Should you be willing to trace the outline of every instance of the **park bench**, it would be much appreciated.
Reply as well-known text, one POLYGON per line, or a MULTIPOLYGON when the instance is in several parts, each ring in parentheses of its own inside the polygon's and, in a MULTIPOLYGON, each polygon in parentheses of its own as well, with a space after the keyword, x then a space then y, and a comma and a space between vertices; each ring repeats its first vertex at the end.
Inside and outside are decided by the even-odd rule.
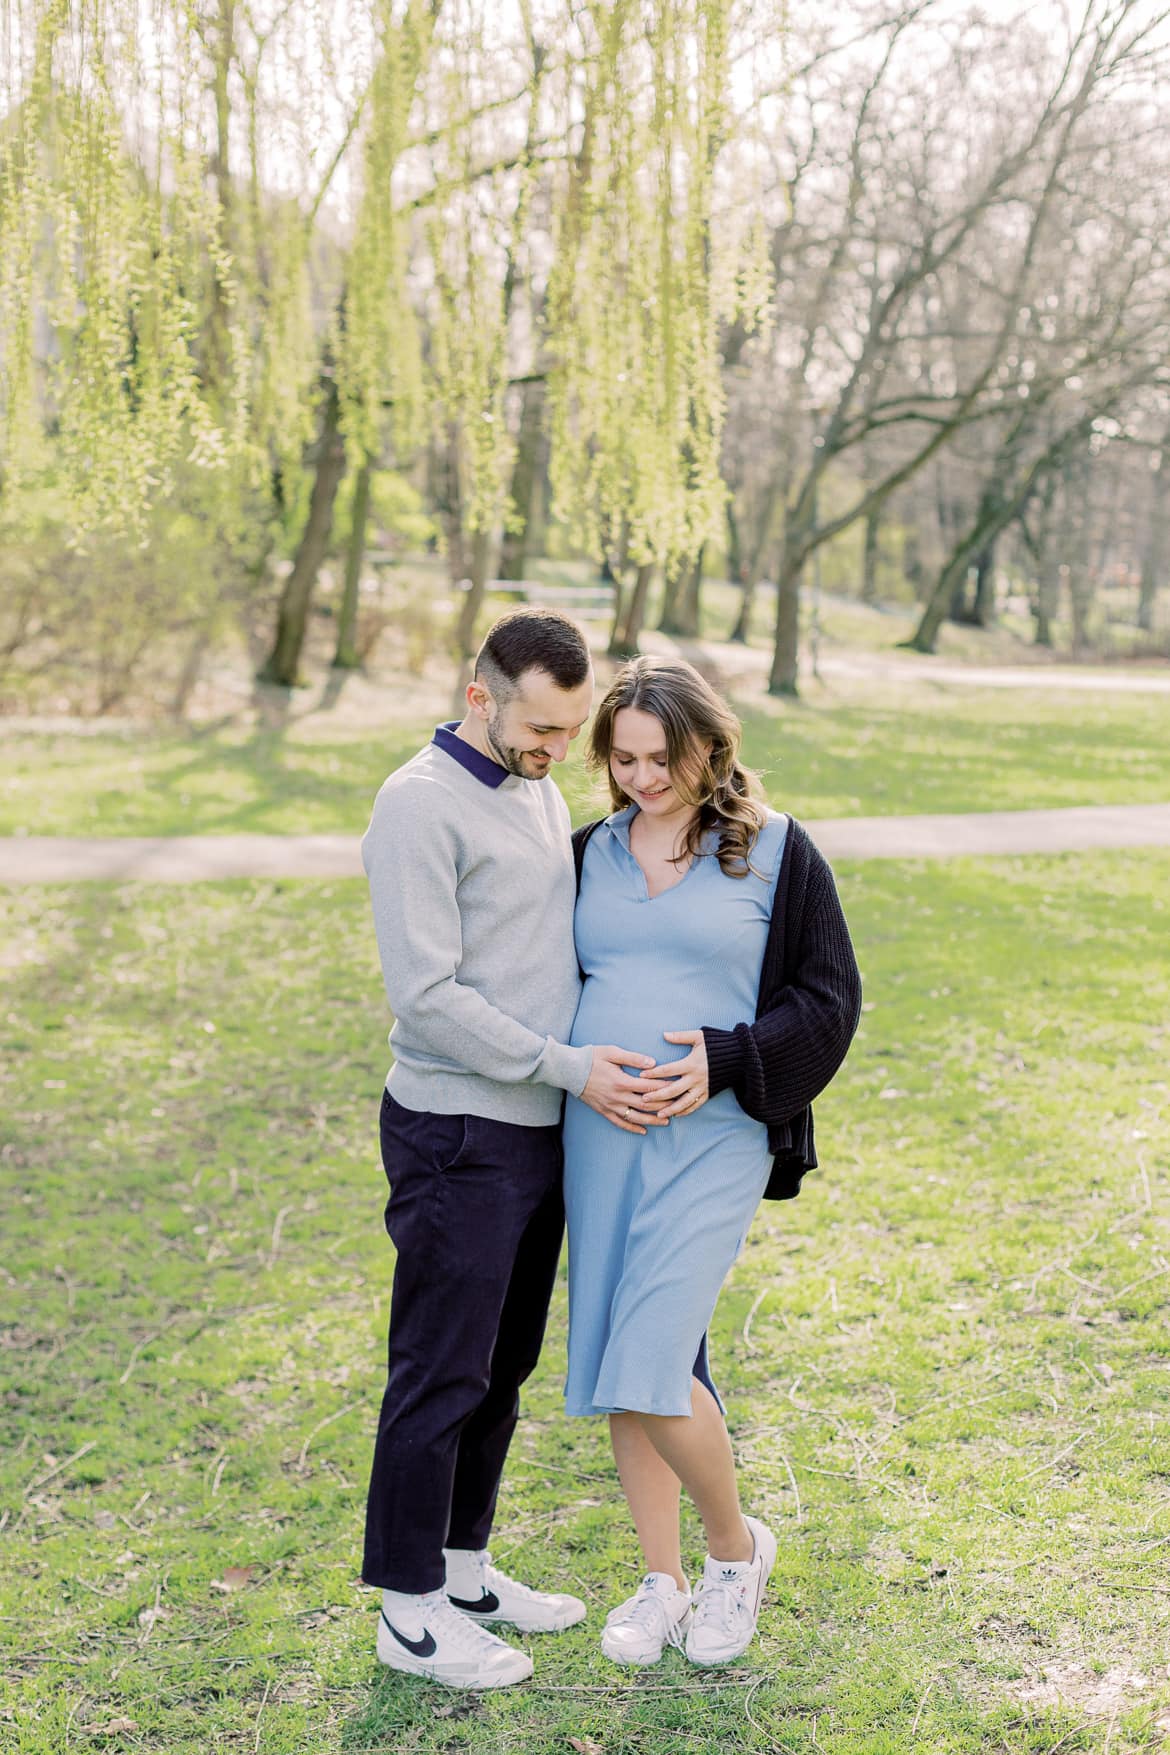
POLYGON ((604 618, 612 615, 615 603, 613 587, 602 581, 582 585, 552 584, 530 580, 494 580, 487 583, 487 592, 508 597, 515 601, 558 609, 587 618, 604 618))

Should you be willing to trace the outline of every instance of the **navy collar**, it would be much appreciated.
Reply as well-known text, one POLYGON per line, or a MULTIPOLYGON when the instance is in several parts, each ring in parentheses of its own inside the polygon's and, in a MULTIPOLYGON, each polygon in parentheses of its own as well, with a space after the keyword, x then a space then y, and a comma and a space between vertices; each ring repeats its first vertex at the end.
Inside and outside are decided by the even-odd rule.
POLYGON ((508 770, 456 735, 460 721, 454 720, 437 725, 432 741, 472 774, 480 782, 493 789, 499 787, 508 777, 508 770))

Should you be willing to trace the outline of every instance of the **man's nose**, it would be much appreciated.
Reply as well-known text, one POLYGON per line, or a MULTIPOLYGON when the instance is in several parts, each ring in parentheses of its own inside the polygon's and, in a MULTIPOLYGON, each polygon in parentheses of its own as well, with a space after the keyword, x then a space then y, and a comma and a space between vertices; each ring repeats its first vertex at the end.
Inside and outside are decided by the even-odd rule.
POLYGON ((569 734, 566 732, 546 740, 546 746, 553 759, 557 761, 562 761, 567 757, 570 739, 569 734))

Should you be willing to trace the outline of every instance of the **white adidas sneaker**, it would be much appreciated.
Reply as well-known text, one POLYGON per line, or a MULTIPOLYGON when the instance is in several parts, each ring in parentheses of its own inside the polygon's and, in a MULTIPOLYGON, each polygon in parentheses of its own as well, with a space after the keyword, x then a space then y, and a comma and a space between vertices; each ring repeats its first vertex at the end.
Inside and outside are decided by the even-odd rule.
POLYGON ((601 1640, 602 1653, 614 1662, 641 1666, 657 1663, 667 1643, 681 1649, 691 1620, 692 1598, 690 1589, 679 1589, 672 1574, 651 1571, 642 1580, 635 1595, 611 1611, 607 1617, 601 1640))
POLYGON ((707 1557, 702 1578, 696 1590, 694 1614, 686 1642, 686 1655, 694 1664, 708 1666, 726 1663, 741 1655, 754 1637, 767 1580, 776 1560, 777 1543, 773 1533, 759 1520, 748 1516, 744 1519, 754 1538, 754 1555, 750 1562, 727 1563, 707 1557))
POLYGON ((513 1579, 492 1565, 490 1551, 484 1549, 477 1552, 444 1550, 448 1573, 446 1591, 448 1601, 471 1621, 487 1624, 505 1621, 524 1633, 561 1631, 580 1622, 587 1614, 586 1603, 571 1594, 539 1592, 513 1579))
POLYGON ((388 1667, 435 1680, 448 1686, 477 1690, 509 1686, 526 1680, 533 1672, 532 1658, 476 1624, 450 1604, 443 1589, 420 1596, 413 1612, 397 1611, 392 1622, 383 1609, 379 1617, 376 1648, 379 1661, 388 1667))

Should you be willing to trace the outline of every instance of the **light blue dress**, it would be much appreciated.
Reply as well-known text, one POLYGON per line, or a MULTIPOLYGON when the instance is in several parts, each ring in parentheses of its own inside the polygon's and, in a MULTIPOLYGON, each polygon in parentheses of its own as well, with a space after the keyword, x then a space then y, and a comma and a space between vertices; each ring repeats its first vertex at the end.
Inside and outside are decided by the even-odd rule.
MULTIPOLYGON (((722 1285, 740 1249, 772 1168, 765 1125, 748 1117, 729 1088, 696 1110, 642 1136, 619 1130, 578 1099, 568 1097, 564 1124, 565 1188, 569 1250, 569 1329, 566 1409, 573 1416, 628 1410, 667 1415, 689 1415, 693 1372, 715 1390, 706 1367, 706 1332, 722 1285)), ((712 1026, 727 1029, 754 1018, 772 905, 789 819, 771 811, 750 858, 758 876, 728 877, 711 854, 696 858, 678 883, 652 898, 629 843, 633 804, 601 824, 587 843, 575 919, 575 941, 585 980, 570 1039, 574 1045, 616 1043, 664 1062, 686 1056, 689 1046, 664 1042, 663 1032, 712 1026)))

